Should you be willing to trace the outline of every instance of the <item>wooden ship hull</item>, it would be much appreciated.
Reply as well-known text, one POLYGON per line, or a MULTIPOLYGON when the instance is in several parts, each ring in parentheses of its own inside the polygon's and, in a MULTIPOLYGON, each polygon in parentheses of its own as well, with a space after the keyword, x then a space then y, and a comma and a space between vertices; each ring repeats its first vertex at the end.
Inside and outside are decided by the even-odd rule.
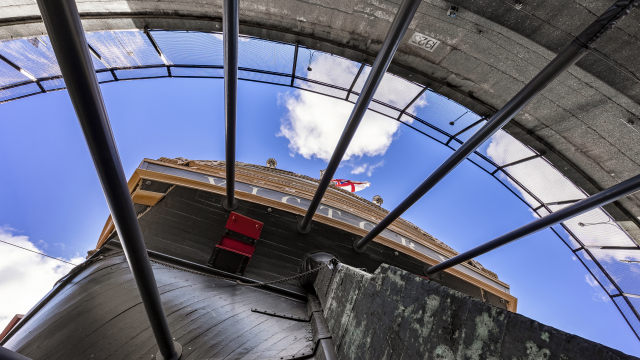
MULTIPOLYGON (((315 274, 295 278, 299 273, 318 267, 321 262, 309 263, 309 258, 322 253, 344 264, 372 273, 384 263, 424 278, 424 267, 437 262, 436 256, 449 257, 455 254, 452 249, 403 219, 361 254, 353 251, 352 242, 363 235, 368 225, 386 214, 384 209, 349 192, 333 187, 329 189, 323 209, 314 217, 313 232, 302 234, 295 229, 317 180, 285 171, 250 164, 238 164, 236 189, 239 206, 232 213, 224 208, 224 162, 174 160, 164 158, 159 161, 145 160, 129 180, 130 190, 172 335, 182 347, 183 359, 282 359, 313 358, 324 344, 318 337, 317 323, 312 320, 314 291, 312 285, 315 274), (287 281, 259 286, 245 285, 282 279, 287 281)), ((88 260, 58 282, 52 291, 23 318, 3 340, 3 346, 33 359, 142 359, 156 356, 157 346, 117 233, 110 218, 88 260)), ((470 263, 437 276, 431 280, 501 309, 515 311, 517 301, 496 275, 477 264, 470 263)))

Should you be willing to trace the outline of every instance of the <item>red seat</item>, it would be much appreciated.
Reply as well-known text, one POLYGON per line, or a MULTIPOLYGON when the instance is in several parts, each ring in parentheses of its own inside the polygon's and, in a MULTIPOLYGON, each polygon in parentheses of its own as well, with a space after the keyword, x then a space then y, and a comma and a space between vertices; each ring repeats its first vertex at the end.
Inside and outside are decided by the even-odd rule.
POLYGON ((242 275, 244 272, 254 252, 255 248, 263 227, 263 223, 233 212, 231 212, 225 227, 232 232, 227 232, 215 246, 209 262, 212 267, 228 272, 242 275), (239 234, 241 239, 232 238, 233 234, 239 234), (245 235, 247 238, 242 239, 245 235))

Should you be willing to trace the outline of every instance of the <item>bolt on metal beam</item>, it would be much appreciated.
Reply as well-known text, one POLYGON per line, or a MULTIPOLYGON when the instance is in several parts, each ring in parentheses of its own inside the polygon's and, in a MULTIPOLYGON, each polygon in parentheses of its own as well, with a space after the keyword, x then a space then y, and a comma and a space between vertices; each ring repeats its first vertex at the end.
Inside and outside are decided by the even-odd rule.
POLYGON ((121 239, 126 256, 159 349, 159 356, 164 359, 178 360, 181 356, 180 345, 173 341, 164 311, 157 286, 133 204, 106 110, 77 8, 74 0, 38 0, 37 2, 70 97, 82 129, 108 204, 117 231, 121 239))
POLYGON ((311 221, 352 139, 355 134, 362 119, 367 110, 380 83, 404 35, 422 0, 403 0, 390 27, 380 51, 377 56, 367 79, 355 105, 345 128, 337 145, 305 215, 301 222, 297 224, 298 231, 302 233, 309 233, 311 226, 311 221))
POLYGON ((225 117, 225 154, 226 176, 226 198, 223 202, 223 207, 230 211, 235 210, 238 205, 235 195, 235 160, 237 108, 238 66, 238 48, 239 26, 239 0, 223 0, 223 37, 224 59, 224 95, 225 117))
POLYGON ((354 250, 360 253, 364 252, 367 244, 404 213, 495 133, 500 129, 525 107, 534 98, 551 83, 585 55, 602 35, 628 14, 638 4, 639 0, 618 0, 582 32, 501 109, 493 115, 488 122, 465 142, 458 149, 406 198, 366 235, 361 239, 354 242, 353 246, 354 250))
POLYGON ((640 190, 640 175, 622 182, 587 198, 583 199, 572 205, 530 223, 486 243, 429 268, 426 272, 430 275, 437 273, 491 251, 514 241, 565 221, 579 215, 610 203, 618 199, 640 190))

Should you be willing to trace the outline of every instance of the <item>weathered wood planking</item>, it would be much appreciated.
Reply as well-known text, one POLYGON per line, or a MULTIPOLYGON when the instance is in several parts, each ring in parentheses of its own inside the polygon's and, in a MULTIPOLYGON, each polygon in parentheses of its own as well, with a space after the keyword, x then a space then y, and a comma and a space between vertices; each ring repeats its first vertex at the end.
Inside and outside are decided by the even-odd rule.
MULTIPOLYGON (((319 251, 331 252, 343 263, 372 272, 385 263, 422 276, 425 264, 416 259, 378 243, 371 243, 366 253, 360 254, 353 251, 352 244, 357 236, 341 229, 317 222, 312 222, 313 230, 308 234, 300 234, 295 228, 301 216, 281 210, 250 202, 239 200, 239 208, 235 211, 265 223, 253 257, 248 265, 245 276, 260 281, 268 281, 297 274, 301 262, 308 254, 319 251)), ((160 252, 200 264, 206 265, 214 246, 223 235, 229 214, 222 206, 223 195, 184 187, 175 186, 159 203, 144 214, 139 220, 149 250, 160 252)), ((466 281, 449 274, 444 275, 433 280, 479 299, 484 299, 480 288, 466 281)), ((143 179, 141 189, 168 189, 169 185, 154 181, 149 184, 143 179)), ((502 308, 507 307, 496 295, 485 292, 484 300, 502 308)), ((304 293, 296 281, 280 284, 287 289, 304 293)))
MULTIPOLYGON (((154 264, 153 268, 169 324, 173 335, 183 346, 183 359, 262 359, 309 351, 307 338, 308 323, 275 317, 250 311, 256 307, 288 310, 299 313, 306 313, 306 304, 257 289, 237 285, 233 282, 206 277, 154 264)), ((91 265, 43 308, 4 345, 9 348, 33 359, 150 359, 157 353, 157 346, 124 255, 120 255, 100 261, 91 265)))

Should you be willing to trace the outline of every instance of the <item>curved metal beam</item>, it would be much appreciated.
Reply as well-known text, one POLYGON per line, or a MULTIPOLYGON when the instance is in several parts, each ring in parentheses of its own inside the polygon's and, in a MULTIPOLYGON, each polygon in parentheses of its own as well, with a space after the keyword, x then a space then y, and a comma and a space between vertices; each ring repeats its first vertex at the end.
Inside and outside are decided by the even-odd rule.
POLYGON ((579 60, 592 48, 594 43, 607 31, 628 14, 632 8, 638 5, 638 0, 619 0, 584 30, 521 90, 480 129, 457 150, 422 183, 363 238, 354 242, 353 246, 354 250, 360 253, 364 252, 367 245, 386 228, 390 225, 419 200, 480 146, 507 123, 527 105, 545 88, 579 60))

